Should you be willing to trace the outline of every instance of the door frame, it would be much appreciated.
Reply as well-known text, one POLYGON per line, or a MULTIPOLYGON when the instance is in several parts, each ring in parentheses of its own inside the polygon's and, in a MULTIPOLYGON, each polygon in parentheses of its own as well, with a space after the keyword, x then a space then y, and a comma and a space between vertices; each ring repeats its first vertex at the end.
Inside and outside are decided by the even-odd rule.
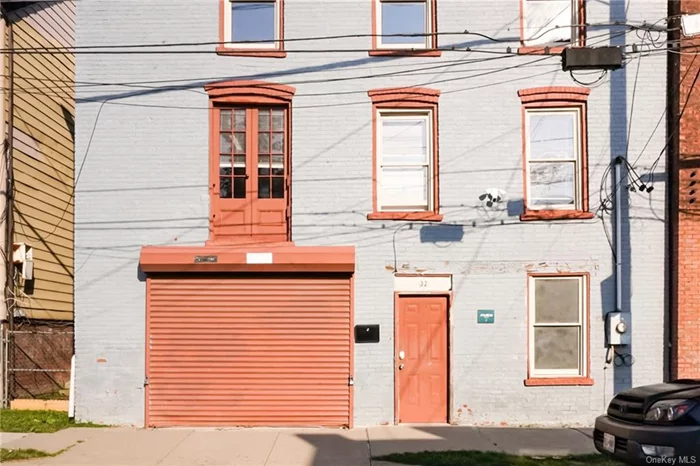
POLYGON ((448 425, 452 423, 452 385, 452 357, 451 353, 452 331, 453 331, 451 309, 454 296, 453 291, 416 292, 414 291, 394 291, 394 354, 392 355, 393 373, 394 397, 394 414, 393 425, 399 425, 399 375, 396 360, 399 349, 399 341, 398 336, 400 320, 399 304, 400 298, 411 297, 442 297, 446 298, 447 349, 446 347, 447 363, 447 415, 446 417, 448 425))

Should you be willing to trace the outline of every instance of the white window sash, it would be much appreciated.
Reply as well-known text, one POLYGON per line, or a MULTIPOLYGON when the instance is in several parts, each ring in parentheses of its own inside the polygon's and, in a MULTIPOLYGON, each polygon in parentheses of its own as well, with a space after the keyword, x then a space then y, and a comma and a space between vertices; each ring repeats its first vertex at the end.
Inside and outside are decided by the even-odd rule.
POLYGON ((274 36, 275 42, 258 42, 252 43, 232 42, 232 7, 233 3, 245 3, 245 0, 226 0, 224 8, 224 47, 235 49, 276 49, 280 48, 278 40, 280 39, 280 9, 278 0, 249 0, 253 3, 257 2, 262 3, 274 3, 274 36))
POLYGON ((431 34, 435 32, 432 29, 432 21, 431 0, 375 0, 376 22, 376 29, 378 35, 376 40, 377 48, 382 49, 419 49, 431 47, 431 34), (426 16, 425 19, 426 23, 425 28, 426 34, 423 43, 400 44, 384 43, 382 27, 382 3, 393 3, 391 2, 408 3, 421 3, 425 5, 426 16))
POLYGON ((527 28, 528 9, 528 5, 534 2, 531 0, 521 0, 523 3, 523 45, 528 46, 548 46, 553 47, 564 46, 566 47, 579 45, 579 37, 581 30, 581 26, 579 26, 581 19, 579 14, 580 4, 580 0, 570 0, 571 16, 570 40, 568 42, 553 42, 549 43, 542 41, 540 35, 544 33, 545 37, 553 26, 544 26, 539 30, 532 30, 527 28))
POLYGON ((376 127, 376 183, 377 211, 382 212, 395 212, 412 211, 429 212, 434 209, 434 198, 433 176, 435 169, 434 165, 433 128, 433 115, 432 110, 388 109, 378 109, 375 116, 377 122, 376 127), (383 163, 383 139, 382 122, 386 118, 395 120, 399 119, 412 120, 421 119, 425 121, 426 143, 427 148, 426 161, 422 163, 383 163), (427 168, 427 178, 426 182, 427 196, 427 205, 414 206, 410 205, 384 205, 383 201, 382 184, 383 168, 427 168))
POLYGON ((541 109, 526 109, 525 127, 526 143, 526 194, 528 202, 528 210, 579 210, 583 209, 582 196, 582 141, 583 135, 581 134, 582 122, 582 112, 580 108, 564 108, 560 109, 552 108, 545 108, 541 109), (531 146, 530 117, 535 114, 540 115, 559 115, 569 113, 575 113, 574 124, 574 157, 570 159, 543 159, 531 160, 530 155, 531 146), (534 205, 531 204, 532 196, 531 191, 531 173, 530 168, 531 164, 562 163, 573 163, 575 164, 574 173, 574 201, 573 205, 568 204, 534 205))
POLYGON ((528 332, 529 352, 528 356, 529 366, 529 377, 534 378, 579 377, 587 377, 588 343, 587 314, 588 310, 587 293, 587 280, 585 276, 539 277, 533 276, 529 277, 529 327, 528 332), (558 323, 536 324, 535 319, 536 297, 535 286, 536 280, 572 280, 577 279, 579 283, 579 323, 558 323), (579 369, 535 369, 535 329, 544 327, 566 327, 579 329, 579 369))

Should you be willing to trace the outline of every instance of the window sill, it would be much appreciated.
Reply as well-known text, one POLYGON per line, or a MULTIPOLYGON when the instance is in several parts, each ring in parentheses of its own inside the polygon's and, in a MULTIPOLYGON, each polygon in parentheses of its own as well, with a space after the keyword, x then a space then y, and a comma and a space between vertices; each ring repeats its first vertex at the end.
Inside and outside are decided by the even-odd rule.
POLYGON ((520 221, 563 220, 577 219, 581 220, 592 219, 596 216, 593 212, 569 210, 526 210, 520 217, 520 221))
POLYGON ((529 378, 524 380, 524 385, 529 387, 546 386, 594 386, 594 380, 588 377, 563 377, 561 378, 529 378))
POLYGON ((566 47, 563 46, 555 47, 529 46, 518 47, 517 53, 520 55, 560 55, 566 47))
POLYGON ((423 50, 419 49, 373 49, 368 52, 369 56, 405 56, 428 57, 439 57, 443 54, 441 50, 433 49, 427 49, 423 50))
POLYGON ((224 56, 256 57, 263 58, 284 58, 287 56, 287 52, 283 50, 263 49, 238 49, 223 47, 219 46, 216 50, 217 55, 224 56))
POLYGON ((394 220, 415 221, 438 222, 443 221, 443 215, 432 212, 374 212, 367 215, 367 220, 394 220))

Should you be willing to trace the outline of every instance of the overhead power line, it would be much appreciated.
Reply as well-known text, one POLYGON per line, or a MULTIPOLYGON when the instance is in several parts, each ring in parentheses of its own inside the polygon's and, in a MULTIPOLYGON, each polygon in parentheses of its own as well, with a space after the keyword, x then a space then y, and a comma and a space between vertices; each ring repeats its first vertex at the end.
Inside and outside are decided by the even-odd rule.
MULTIPOLYGON (((150 86, 146 84, 181 84, 176 90, 184 90, 180 88, 189 84, 196 86, 211 82, 234 79, 239 80, 255 79, 259 75, 255 73, 243 75, 233 76, 214 76, 197 78, 157 80, 122 82, 103 82, 77 81, 57 79, 44 79, 24 77, 16 77, 20 79, 66 83, 66 86, 52 86, 56 90, 62 88, 71 90, 79 84, 83 87, 113 86, 140 89, 152 89, 157 90, 162 88, 154 86, 150 86)), ((403 65, 412 67, 410 69, 384 73, 373 73, 369 75, 351 76, 313 80, 284 82, 280 84, 307 84, 349 81, 357 79, 368 79, 392 76, 409 75, 417 75, 416 71, 424 71, 456 67, 460 65, 475 64, 508 58, 512 58, 529 55, 513 53, 509 55, 501 55, 494 57, 441 61, 437 64, 424 67, 417 67, 412 63, 403 65)), ((611 38, 629 33, 622 30, 622 32, 608 33, 594 37, 589 37, 589 43, 594 46, 602 40, 590 43, 591 39, 611 38)), ((336 92, 328 94, 296 94, 295 97, 330 95, 340 95, 344 92, 336 92)), ((307 70, 286 70, 283 75, 289 75, 307 73, 307 70)), ((529 54, 542 57, 560 57, 556 54, 547 55, 537 54, 529 54)), ((367 64, 364 68, 374 69, 383 65, 367 64)), ((515 67, 528 66, 536 66, 531 64, 537 61, 518 65, 515 67)), ((464 72, 485 70, 481 68, 476 68, 472 70, 464 70, 464 72)), ((353 94, 359 91, 347 91, 346 94, 353 94)), ((200 93, 204 92, 189 89, 183 89, 200 93)), ((347 71, 352 71, 357 68, 348 68, 347 71)), ((50 86, 45 86, 44 89, 53 88, 50 86)), ((495 69, 494 72, 498 72, 502 69, 495 69)), ((460 72, 463 70, 456 70, 452 72, 460 72)), ((38 85, 34 89, 41 89, 38 85)))
MULTIPOLYGON (((215 41, 182 42, 174 43, 148 43, 126 44, 96 45, 44 47, 19 47, 0 49, 3 53, 35 52, 83 53, 90 50, 98 51, 102 50, 109 51, 116 49, 124 49, 129 50, 145 48, 157 48, 210 46, 245 45, 287 43, 317 41, 326 41, 359 38, 425 37, 446 36, 467 36, 471 35, 480 37, 496 43, 517 42, 509 39, 501 39, 476 31, 465 30, 459 31, 419 33, 373 34, 366 33, 301 37, 293 38, 258 40, 246 40, 233 42, 215 41)), ((610 22, 588 23, 555 26, 528 40, 534 40, 552 31, 559 29, 577 27, 624 27, 633 30, 650 30, 660 32, 667 32, 665 28, 660 28, 654 24, 622 22, 610 22)), ((285 50, 289 52, 311 52, 308 50, 285 50)), ((454 50, 447 47, 439 50, 454 50)))

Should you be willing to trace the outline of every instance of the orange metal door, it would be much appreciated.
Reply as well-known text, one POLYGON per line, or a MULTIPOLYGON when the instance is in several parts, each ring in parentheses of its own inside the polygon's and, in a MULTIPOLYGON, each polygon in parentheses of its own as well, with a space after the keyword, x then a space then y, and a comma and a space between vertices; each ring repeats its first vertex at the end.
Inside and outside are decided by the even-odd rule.
POLYGON ((398 422, 409 423, 447 423, 447 382, 448 378, 447 341, 447 299, 443 297, 400 297, 398 307, 396 371, 398 422))
POLYGON ((148 426, 349 426, 351 413, 351 285, 349 276, 251 275, 216 274, 196 276, 163 275, 149 278, 147 288, 147 368, 146 413, 148 426))

